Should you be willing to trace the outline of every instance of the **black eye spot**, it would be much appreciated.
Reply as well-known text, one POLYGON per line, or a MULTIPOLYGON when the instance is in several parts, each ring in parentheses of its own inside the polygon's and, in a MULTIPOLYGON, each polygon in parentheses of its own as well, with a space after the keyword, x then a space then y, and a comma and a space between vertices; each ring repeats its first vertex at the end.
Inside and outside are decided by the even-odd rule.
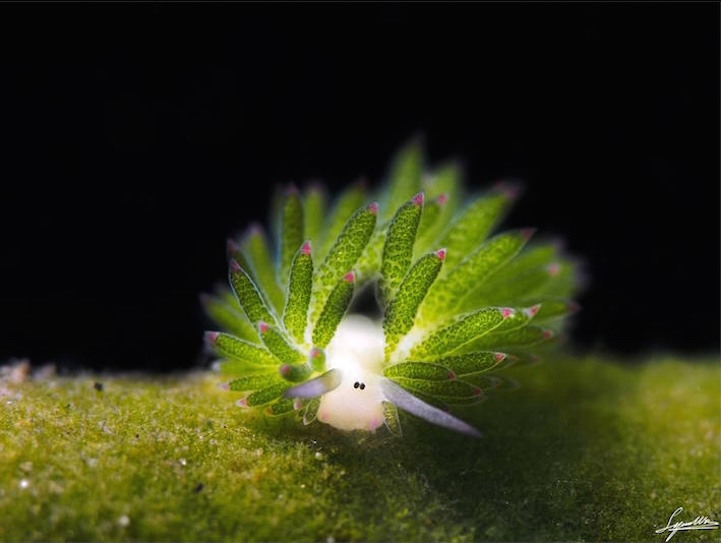
POLYGON ((365 385, 364 383, 360 383, 360 388, 361 390, 365 389, 365 385))
POLYGON ((357 388, 355 389, 359 388, 359 382, 355 382, 354 384, 354 388, 357 388))

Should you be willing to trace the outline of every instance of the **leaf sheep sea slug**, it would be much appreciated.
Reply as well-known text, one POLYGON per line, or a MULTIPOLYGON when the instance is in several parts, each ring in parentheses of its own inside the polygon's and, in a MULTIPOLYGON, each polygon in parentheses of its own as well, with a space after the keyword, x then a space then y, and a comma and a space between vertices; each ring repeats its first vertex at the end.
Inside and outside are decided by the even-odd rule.
POLYGON ((494 233, 517 194, 516 186, 501 183, 479 194, 465 193, 458 165, 450 164, 426 172, 421 144, 416 139, 397 152, 386 181, 376 194, 367 194, 363 184, 354 184, 332 199, 317 185, 300 191, 292 185, 279 192, 270 229, 272 240, 258 224, 250 227, 240 239, 228 241, 229 287, 202 298, 206 313, 221 330, 206 332, 206 343, 218 358, 216 367, 230 379, 226 388, 239 393, 238 406, 263 409, 272 417, 295 413, 306 425, 316 420, 344 431, 374 431, 384 425, 393 435, 401 435, 398 409, 452 430, 479 437, 480 431, 451 413, 452 406, 480 403, 486 390, 498 384, 496 373, 511 364, 528 360, 537 346, 552 341, 576 306, 572 299, 579 284, 577 265, 553 242, 530 242, 535 230, 526 228, 494 233), (360 296, 375 296, 379 317, 354 312, 360 296))

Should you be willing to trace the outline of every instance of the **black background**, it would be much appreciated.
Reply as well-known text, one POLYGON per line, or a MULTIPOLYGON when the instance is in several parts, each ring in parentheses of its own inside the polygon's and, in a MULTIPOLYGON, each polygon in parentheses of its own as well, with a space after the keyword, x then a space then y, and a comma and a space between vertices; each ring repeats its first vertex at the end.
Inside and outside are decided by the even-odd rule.
POLYGON ((4 4, 0 7, 2 167, 0 181, 2 236, 0 358, 21 357, 78 368, 183 369, 199 363, 204 322, 197 296, 226 278, 225 239, 253 221, 265 221, 274 184, 319 179, 337 187, 364 175, 374 184, 382 179, 393 151, 415 134, 423 133, 431 164, 453 157, 464 160, 469 184, 476 188, 506 177, 522 178, 527 188, 505 225, 534 227, 565 237, 569 251, 585 258, 591 282, 581 301, 572 339, 579 350, 597 349, 631 356, 664 349, 685 354, 719 351, 719 3, 510 3, 98 4, 4 4))

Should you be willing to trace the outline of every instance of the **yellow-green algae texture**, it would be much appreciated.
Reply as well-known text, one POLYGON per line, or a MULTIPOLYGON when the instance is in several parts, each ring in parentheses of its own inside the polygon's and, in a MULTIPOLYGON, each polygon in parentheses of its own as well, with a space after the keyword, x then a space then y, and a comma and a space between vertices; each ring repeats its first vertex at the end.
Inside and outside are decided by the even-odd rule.
MULTIPOLYGON (((689 521, 700 515, 721 521, 721 383, 718 357, 647 356, 642 360, 621 360, 613 356, 556 355, 535 366, 509 369, 505 374, 519 381, 518 388, 497 390, 482 404, 459 414, 485 432, 480 441, 403 416, 404 438, 397 439, 380 432, 369 440, 316 423, 306 428, 294 419, 271 419, 237 408, 229 392, 218 389, 219 376, 204 370, 169 376, 90 374, 31 378, 3 383, 0 414, 0 541, 664 541, 669 533, 655 534, 678 506, 685 509, 675 520, 689 521)), ((678 532, 671 541, 720 541, 720 530, 678 532)))

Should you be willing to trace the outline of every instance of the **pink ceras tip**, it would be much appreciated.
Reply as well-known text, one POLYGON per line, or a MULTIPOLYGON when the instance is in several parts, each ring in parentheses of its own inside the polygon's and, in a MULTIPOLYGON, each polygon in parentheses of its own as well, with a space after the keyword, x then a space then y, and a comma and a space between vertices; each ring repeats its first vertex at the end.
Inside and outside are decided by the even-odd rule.
POLYGON ((281 375, 283 376, 287 376, 290 372, 291 370, 291 366, 288 364, 282 364, 279 370, 281 375))
POLYGON ((442 206, 445 205, 448 200, 448 195, 444 193, 437 197, 437 200, 438 204, 442 206))
POLYGON ((211 344, 215 344, 220 334, 219 332, 215 331, 209 331, 205 333, 205 340, 211 344))
POLYGON ((534 234, 536 230, 535 228, 530 227, 528 228, 524 228, 521 230, 521 234, 524 238, 526 240, 530 239, 534 234))
POLYGON ((355 280, 355 274, 352 270, 344 275, 344 280, 348 282, 349 283, 353 283, 355 280))
POLYGON ((369 204, 367 209, 374 215, 377 215, 379 206, 378 202, 371 202, 373 203, 369 204))
POLYGON ((259 321, 258 325, 260 333, 263 334, 267 332, 269 327, 268 323, 267 323, 263 321, 259 321))
POLYGON ((548 329, 544 329, 542 332, 542 337, 545 339, 550 339, 552 338, 554 334, 552 330, 548 329))
POLYGON ((511 317, 514 313, 513 309, 509 308, 503 308, 501 312, 504 319, 507 318, 511 317))
POLYGON ((549 264, 547 268, 548 273, 553 277, 557 275, 560 271, 560 264, 555 262, 550 264, 549 264))
POLYGON ((235 259, 231 259, 229 264, 232 271, 234 272, 238 272, 241 270, 241 266, 239 264, 235 259))
POLYGON ((228 253, 233 253, 238 251, 239 249, 239 245, 232 239, 228 239, 226 243, 226 248, 228 253))
POLYGON ((532 305, 529 309, 528 307, 528 313, 531 318, 535 316, 538 312, 541 306, 541 304, 537 304, 533 306, 532 305))
POLYGON ((505 353, 497 352, 494 356, 496 362, 500 362, 506 359, 506 355, 505 353))
POLYGON ((435 255, 442 261, 444 261, 445 260, 447 251, 446 248, 441 248, 435 252, 435 255))
POLYGON ((415 205, 422 205, 424 201, 424 192, 420 192, 413 196, 412 200, 415 205))
POLYGON ((301 253, 307 255, 311 254, 311 245, 310 240, 306 241, 305 241, 301 247, 301 253))
POLYGON ((519 185, 515 183, 505 182, 500 182, 496 185, 496 189, 508 198, 512 200, 516 199, 520 193, 520 189, 519 185))

